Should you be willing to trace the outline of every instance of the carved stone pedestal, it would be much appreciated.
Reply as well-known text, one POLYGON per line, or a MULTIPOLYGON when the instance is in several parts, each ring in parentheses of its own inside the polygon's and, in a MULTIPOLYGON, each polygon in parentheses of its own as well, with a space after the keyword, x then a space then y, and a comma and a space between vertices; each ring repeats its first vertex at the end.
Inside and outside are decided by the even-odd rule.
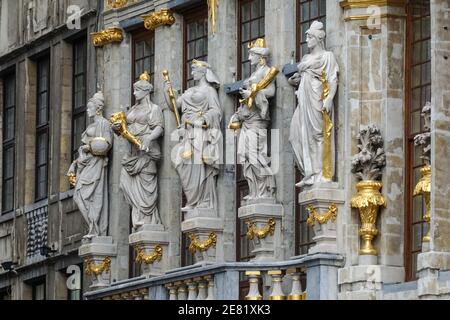
POLYGON ((338 296, 339 300, 378 300, 383 299, 383 286, 387 284, 394 284, 404 282, 404 268, 402 267, 387 266, 381 265, 366 265, 362 266, 352 266, 343 268, 338 270, 338 278, 339 292, 338 296))
POLYGON ((313 247, 309 249, 309 254, 320 253, 338 253, 336 229, 336 221, 340 211, 343 212, 344 208, 345 195, 343 190, 339 189, 338 184, 330 182, 317 184, 311 187, 306 187, 305 190, 300 193, 298 199, 300 206, 309 211, 310 216, 307 223, 314 227, 313 228, 315 235, 313 239, 316 243, 313 247))
POLYGON ((163 275, 167 271, 168 265, 169 233, 165 229, 163 225, 144 225, 129 236, 129 242, 136 252, 136 262, 140 264, 143 275, 151 277, 163 275))
POLYGON ((194 264, 213 263, 224 261, 223 242, 223 229, 224 223, 222 219, 218 218, 215 209, 194 209, 192 210, 185 211, 185 220, 182 222, 181 227, 182 232, 188 236, 189 248, 190 253, 194 255, 194 264))
POLYGON ((91 289, 97 289, 110 286, 111 282, 111 268, 115 265, 117 253, 117 246, 114 242, 112 237, 108 236, 94 237, 91 239, 84 239, 82 244, 79 249, 79 255, 84 261, 84 270, 86 275, 91 276, 92 282, 91 289))
POLYGON ((283 215, 283 206, 274 202, 276 201, 255 201, 253 202, 249 202, 244 206, 240 207, 238 211, 238 216, 241 221, 247 225, 247 239, 253 241, 254 248, 252 252, 256 257, 251 261, 273 261, 282 258, 281 245, 281 219, 283 215))

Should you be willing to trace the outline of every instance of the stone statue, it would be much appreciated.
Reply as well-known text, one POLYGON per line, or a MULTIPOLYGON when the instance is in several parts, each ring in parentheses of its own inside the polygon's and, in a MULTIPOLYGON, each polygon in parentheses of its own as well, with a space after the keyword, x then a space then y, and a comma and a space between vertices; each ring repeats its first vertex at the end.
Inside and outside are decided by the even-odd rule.
POLYGON ((102 116, 104 104, 104 98, 102 93, 98 92, 88 101, 87 108, 88 117, 93 120, 82 135, 82 145, 78 151, 79 156, 72 164, 68 172, 69 180, 74 187, 74 194, 73 198, 89 227, 89 233, 84 237, 89 239, 98 236, 106 236, 108 225, 108 206, 107 173, 108 159, 107 154, 112 145, 112 132, 108 121, 102 116))
POLYGON ((217 209, 217 195, 216 184, 222 157, 223 139, 221 131, 221 123, 223 114, 218 97, 217 89, 220 85, 218 78, 213 72, 210 65, 206 62, 194 60, 192 64, 192 75, 198 84, 184 92, 177 100, 174 96, 170 81, 167 75, 165 83, 166 87, 165 93, 167 103, 180 121, 177 133, 180 142, 173 148, 173 160, 181 181, 182 186, 187 202, 182 211, 188 211, 196 208, 209 209, 217 209), (180 108, 182 115, 180 120, 178 114, 180 108))
POLYGON ((158 202, 157 163, 161 158, 161 152, 158 140, 164 133, 164 120, 162 111, 160 107, 151 101, 150 96, 153 87, 150 83, 150 76, 145 72, 134 85, 134 95, 137 103, 127 111, 124 117, 126 123, 114 122, 115 115, 112 116, 111 121, 113 130, 126 138, 130 145, 130 150, 124 157, 122 161, 122 169, 120 179, 120 187, 124 194, 127 203, 131 205, 132 209, 132 222, 134 231, 146 224, 153 225, 158 225, 162 224, 158 208, 158 202), (126 136, 123 130, 125 126, 126 136))
POLYGON ((334 173, 334 146, 333 109, 333 100, 337 90, 339 68, 333 53, 325 50, 324 41, 326 35, 321 22, 314 21, 306 34, 308 47, 311 52, 304 56, 298 67, 298 72, 288 80, 290 84, 298 87, 297 93, 298 105, 292 119, 290 133, 290 141, 294 151, 297 164, 303 177, 298 186, 312 185, 318 182, 326 182, 332 180, 334 173))
POLYGON ((229 128, 235 129, 241 128, 238 144, 238 163, 243 164, 243 174, 249 186, 249 194, 243 200, 274 199, 276 187, 274 175, 270 167, 271 160, 268 155, 268 129, 270 128, 269 99, 275 95, 276 89, 275 84, 273 80, 279 71, 275 68, 271 68, 266 64, 270 53, 263 38, 259 39, 249 46, 249 59, 252 66, 257 68, 249 78, 244 81, 244 87, 239 90, 243 98, 240 102, 241 104, 238 110, 232 117, 230 121, 229 128))

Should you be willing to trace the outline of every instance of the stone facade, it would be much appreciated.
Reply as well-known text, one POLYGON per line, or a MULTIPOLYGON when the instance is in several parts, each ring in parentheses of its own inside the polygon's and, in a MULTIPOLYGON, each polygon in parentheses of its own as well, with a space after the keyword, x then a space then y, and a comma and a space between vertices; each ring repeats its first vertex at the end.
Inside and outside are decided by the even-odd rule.
MULTIPOLYGON (((296 103, 294 91, 287 80, 297 49, 296 0, 265 0, 265 39, 271 51, 270 63, 286 73, 276 76, 276 95, 271 101, 272 165, 276 167, 276 205, 264 205, 276 219, 274 235, 267 241, 270 259, 258 259, 253 262, 238 262, 236 133, 226 128, 237 105, 237 97, 225 91, 237 86, 240 0, 219 1, 215 34, 208 23, 208 62, 222 82, 218 92, 224 118, 222 121, 225 164, 221 166, 217 185, 219 233, 214 263, 201 263, 194 266, 183 266, 182 187, 171 160, 172 149, 176 143, 170 135, 177 128, 173 113, 164 107, 165 135, 160 140, 163 157, 158 166, 159 209, 169 239, 165 239, 162 269, 156 276, 129 278, 135 267, 130 253, 130 210, 119 187, 121 160, 128 145, 116 137, 109 155, 109 236, 115 245, 108 278, 112 286, 92 291, 90 279, 84 272, 83 259, 77 254, 87 228, 72 199, 73 194, 65 175, 72 161, 72 39, 84 37, 87 43, 86 96, 90 97, 100 88, 105 97, 104 117, 107 118, 132 102, 133 34, 146 31, 142 15, 170 8, 175 19, 175 24, 159 26, 154 31, 154 92, 151 99, 159 106, 165 106, 162 71, 168 68, 173 87, 181 92, 186 58, 184 54, 185 20, 190 10, 207 7, 207 0, 128 0, 123 7, 111 8, 106 1, 70 1, 78 7, 67 8, 67 1, 53 0, 0 1, 0 85, 4 74, 14 72, 16 81, 16 147, 14 211, 0 215, 0 262, 14 262, 14 271, 0 269, 0 294, 8 288, 12 299, 33 299, 37 282, 45 278, 46 299, 69 299, 66 268, 77 264, 83 274, 81 288, 86 299, 241 299, 239 280, 245 276, 262 284, 264 300, 284 292, 285 298, 304 294, 298 279, 306 286, 306 299, 450 299, 450 212, 448 173, 450 172, 450 60, 449 1, 431 0, 431 104, 432 104, 431 241, 429 251, 419 254, 416 281, 405 281, 406 196, 406 1, 375 1, 380 15, 375 19, 368 12, 371 1, 326 0, 326 48, 335 54, 340 69, 338 91, 335 99, 336 171, 332 188, 306 191, 297 198, 294 157, 289 143, 289 127, 296 103), (351 174, 351 158, 357 151, 358 137, 361 126, 375 124, 381 130, 387 160, 382 174, 382 192, 388 207, 379 211, 377 228, 380 232, 373 242, 378 251, 375 261, 362 265, 360 255, 359 219, 357 209, 350 209, 350 201, 355 194, 357 179, 351 174), (34 203, 35 180, 36 57, 42 52, 50 52, 50 153, 49 152, 48 199, 34 203), (338 208, 336 221, 320 228, 333 231, 322 247, 311 248, 309 254, 297 256, 296 200, 324 211, 333 202, 338 208), (115 27, 122 29, 123 40, 94 47, 89 33, 115 27), (74 8, 82 9, 78 29, 69 29, 74 8), (277 270, 284 271, 281 290, 277 270), (51 250, 46 256, 41 254, 42 246, 51 250)), ((256 212, 258 228, 264 225, 264 213, 256 212)))

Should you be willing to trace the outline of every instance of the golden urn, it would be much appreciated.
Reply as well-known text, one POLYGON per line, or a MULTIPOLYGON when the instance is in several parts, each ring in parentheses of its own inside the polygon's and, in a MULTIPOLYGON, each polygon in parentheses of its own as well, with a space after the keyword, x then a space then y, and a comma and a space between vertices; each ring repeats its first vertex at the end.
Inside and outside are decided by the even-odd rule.
POLYGON ((363 242, 360 251, 360 255, 376 255, 377 251, 373 246, 372 241, 378 233, 376 226, 377 218, 380 206, 386 208, 386 200, 380 192, 382 186, 382 182, 371 180, 360 181, 356 186, 358 192, 351 200, 351 207, 359 209, 359 213, 361 222, 361 226, 359 233, 363 242))

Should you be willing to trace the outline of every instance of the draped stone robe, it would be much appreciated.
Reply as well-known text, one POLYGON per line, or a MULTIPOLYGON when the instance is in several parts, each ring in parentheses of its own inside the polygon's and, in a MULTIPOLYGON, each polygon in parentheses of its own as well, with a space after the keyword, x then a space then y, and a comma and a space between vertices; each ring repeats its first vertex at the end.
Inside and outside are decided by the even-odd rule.
MULTIPOLYGON (((338 80, 338 74, 339 70, 338 65, 332 52, 325 51, 318 55, 305 55, 298 67, 301 79, 297 93, 298 105, 294 113, 291 124, 290 133, 290 141, 295 154, 295 158, 301 173, 304 176, 303 183, 307 185, 311 185, 317 182, 324 181, 322 174, 323 154, 323 145, 324 141, 323 130, 324 123, 322 111, 323 103, 322 99, 323 86, 320 78, 324 69, 327 75, 327 80, 330 84, 338 80)), ((335 169, 334 158, 334 126, 331 134, 332 140, 332 174, 335 169)), ((330 117, 334 124, 334 113, 332 108, 330 113, 330 117)))
POLYGON ((221 132, 221 123, 223 113, 219 101, 217 91, 210 84, 196 86, 187 90, 178 100, 181 104, 182 117, 181 118, 181 128, 177 131, 181 141, 174 147, 175 155, 175 167, 181 180, 182 186, 187 201, 185 209, 202 208, 217 209, 217 199, 216 182, 219 171, 219 166, 222 162, 222 158, 223 138, 221 132), (192 123, 203 117, 208 128, 195 128, 192 123))
MULTIPOLYGON (((157 166, 156 162, 161 159, 161 151, 157 140, 154 140, 149 143, 149 151, 141 151, 136 145, 129 143, 131 148, 129 153, 123 158, 120 185, 126 200, 132 207, 132 221, 135 229, 144 224, 161 224, 157 201, 158 197, 157 172, 157 166)), ((126 119, 129 132, 143 142, 148 141, 151 134, 156 127, 164 128, 163 114, 161 108, 149 101, 132 107, 128 113, 126 119)))
MULTIPOLYGON (((79 156, 74 165, 70 170, 76 173, 77 177, 73 198, 85 220, 89 226, 89 232, 88 236, 106 236, 108 225, 108 189, 107 176, 108 156, 96 156, 89 152, 83 151, 83 146, 79 148, 79 156)), ((82 135, 82 140, 83 145, 89 145, 92 139, 98 137, 102 137, 112 146, 113 134, 108 120, 102 117, 98 117, 94 123, 90 124, 82 135)))
MULTIPOLYGON (((245 198, 248 200, 252 199, 273 198, 276 187, 274 175, 270 166, 271 161, 267 154, 268 152, 268 131, 270 127, 269 102, 268 99, 275 95, 275 84, 273 81, 268 87, 257 94, 253 105, 251 109, 246 105, 241 105, 234 116, 241 122, 241 129, 238 144, 238 163, 243 164, 243 174, 249 186, 249 195, 245 198)), ((246 89, 251 90, 252 85, 260 82, 271 69, 265 65, 260 67, 243 83, 246 89)))

